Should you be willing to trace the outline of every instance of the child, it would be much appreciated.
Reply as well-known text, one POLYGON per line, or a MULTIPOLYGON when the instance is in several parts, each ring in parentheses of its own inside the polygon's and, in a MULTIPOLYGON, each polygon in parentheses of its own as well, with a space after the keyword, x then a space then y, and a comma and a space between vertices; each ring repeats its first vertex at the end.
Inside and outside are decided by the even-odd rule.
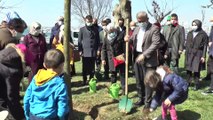
POLYGON ((47 69, 40 69, 34 77, 32 81, 26 91, 24 98, 24 108, 26 120, 59 120, 63 120, 67 119, 69 111, 68 96, 67 89, 64 81, 62 77, 61 76, 63 70, 64 62, 64 56, 62 52, 58 50, 54 49, 55 50, 50 50, 45 54, 44 59, 44 67, 47 69))
POLYGON ((187 99, 188 95, 188 83, 183 79, 179 76, 171 72, 171 71, 168 67, 164 66, 159 66, 156 71, 151 71, 146 74, 144 84, 145 82, 145 85, 150 87, 156 91, 155 95, 151 103, 150 110, 151 112, 156 109, 162 99, 162 119, 164 120, 166 117, 167 113, 167 109, 169 109, 171 117, 172 120, 177 120, 177 116, 175 108, 175 104, 179 104, 184 102, 187 99))

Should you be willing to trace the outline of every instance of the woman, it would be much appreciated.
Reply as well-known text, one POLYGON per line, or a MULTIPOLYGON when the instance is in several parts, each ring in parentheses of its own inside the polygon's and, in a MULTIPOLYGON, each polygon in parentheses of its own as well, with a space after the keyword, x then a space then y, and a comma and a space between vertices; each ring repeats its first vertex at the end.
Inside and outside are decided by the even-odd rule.
POLYGON ((124 58, 125 48, 124 36, 125 32, 120 32, 111 24, 110 24, 107 26, 108 32, 103 42, 102 51, 101 60, 102 58, 102 64, 105 65, 108 58, 109 65, 109 69, 111 73, 111 81, 112 83, 116 83, 117 79, 117 72, 119 71, 122 88, 123 91, 121 92, 124 92, 125 84, 124 76, 125 70, 124 58))
POLYGON ((186 44, 185 65, 187 72, 187 79, 190 84, 191 81, 192 73, 194 73, 194 77, 195 83, 194 90, 198 90, 200 86, 199 87, 199 83, 200 71, 201 71, 203 66, 205 66, 205 61, 207 46, 208 41, 208 37, 205 31, 202 30, 202 22, 199 20, 194 20, 192 23, 192 31, 189 32, 187 36, 186 44))
POLYGON ((41 24, 37 22, 33 22, 31 26, 30 27, 29 34, 24 37, 24 41, 23 42, 27 47, 33 56, 32 58, 32 62, 29 65, 32 71, 29 75, 28 78, 29 82, 31 82, 32 78, 37 72, 39 69, 43 68, 43 63, 44 55, 47 50, 46 42, 45 38, 41 33, 41 24))

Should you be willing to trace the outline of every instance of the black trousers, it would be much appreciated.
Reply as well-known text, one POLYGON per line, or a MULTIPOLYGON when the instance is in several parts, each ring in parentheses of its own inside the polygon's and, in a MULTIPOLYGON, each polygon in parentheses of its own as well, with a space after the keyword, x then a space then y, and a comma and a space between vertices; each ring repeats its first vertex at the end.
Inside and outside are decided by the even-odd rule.
POLYGON ((112 83, 116 83, 117 81, 117 73, 119 72, 121 83, 123 91, 125 88, 125 64, 120 64, 122 65, 119 65, 116 67, 116 71, 111 71, 111 81, 112 83))
POLYGON ((213 90, 213 74, 211 74, 211 78, 210 89, 213 90))
MULTIPOLYGON (((101 65, 103 64, 101 64, 102 60, 101 62, 101 56, 98 56, 96 59, 96 72, 100 74, 101 69, 101 65)), ((106 58, 106 64, 104 66, 104 78, 109 78, 109 69, 108 58, 106 58)))
POLYGON ((87 75, 90 75, 89 79, 93 78, 95 73, 95 62, 96 58, 94 57, 82 57, 82 69, 83 81, 87 82, 86 81, 87 79, 87 75))
MULTIPOLYGON (((194 79, 195 85, 199 85, 200 72, 194 72, 194 79)), ((191 82, 193 77, 192 76, 192 71, 188 71, 187 69, 187 81, 190 83, 191 82)))
POLYGON ((153 90, 149 87, 144 85, 144 78, 147 72, 153 70, 157 69, 155 68, 157 67, 145 67, 142 63, 138 63, 136 61, 134 66, 135 70, 136 84, 136 85, 138 96, 140 99, 144 99, 145 98, 144 102, 146 106, 149 106, 151 102, 152 98, 153 90))
POLYGON ((166 60, 165 64, 170 67, 173 71, 174 73, 178 74, 178 73, 179 59, 172 59, 172 57, 171 53, 169 53, 168 58, 166 60))
POLYGON ((24 111, 21 104, 20 103, 20 99, 19 92, 20 92, 19 88, 20 82, 22 78, 23 77, 19 74, 15 75, 16 76, 11 75, 11 77, 3 78, 5 77, 0 76, 0 111, 5 110, 9 110, 9 112, 16 120, 20 120, 24 118, 24 111))

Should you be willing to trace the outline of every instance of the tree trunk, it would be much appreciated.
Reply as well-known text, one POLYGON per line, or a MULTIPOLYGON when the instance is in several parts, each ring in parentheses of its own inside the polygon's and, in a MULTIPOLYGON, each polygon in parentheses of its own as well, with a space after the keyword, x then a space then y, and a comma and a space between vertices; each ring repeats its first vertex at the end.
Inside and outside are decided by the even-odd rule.
POLYGON ((65 55, 64 72, 64 77, 67 87, 68 93, 70 100, 70 119, 73 119, 74 117, 73 110, 72 97, 71 86, 70 82, 71 84, 70 75, 70 56, 69 52, 70 54, 69 44, 70 44, 69 42, 71 37, 70 36, 70 24, 71 22, 70 17, 71 13, 70 15, 71 0, 65 0, 64 3, 64 27, 65 25, 64 32, 64 51, 65 55))
MULTIPOLYGON (((115 25, 118 26, 118 19, 122 17, 123 18, 126 20, 129 19, 130 22, 132 20, 131 17, 132 19, 131 14, 131 1, 129 0, 119 0, 119 5, 117 4, 114 9, 113 13, 115 25)), ((125 26, 127 26, 127 22, 125 22, 125 26)))

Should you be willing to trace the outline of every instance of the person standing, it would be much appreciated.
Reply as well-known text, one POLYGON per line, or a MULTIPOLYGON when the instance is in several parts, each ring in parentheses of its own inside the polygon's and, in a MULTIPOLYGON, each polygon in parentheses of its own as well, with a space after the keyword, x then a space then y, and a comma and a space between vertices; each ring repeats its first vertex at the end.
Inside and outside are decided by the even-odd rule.
POLYGON ((119 27, 118 25, 118 30, 121 32, 125 32, 126 31, 126 27, 124 25, 124 18, 119 18, 118 21, 119 27))
POLYGON ((166 40, 168 45, 166 53, 164 57, 166 60, 166 65, 172 68, 172 69, 177 75, 178 71, 178 68, 179 60, 181 53, 182 53, 185 39, 184 36, 185 36, 184 29, 183 27, 178 24, 178 18, 177 14, 173 13, 171 16, 171 24, 166 27, 166 31, 165 28, 162 33, 164 36, 166 40))
POLYGON ((202 70, 202 66, 205 66, 205 61, 207 48, 208 40, 208 36, 205 31, 203 31, 202 27, 202 23, 201 21, 196 19, 192 23, 192 31, 190 31, 187 35, 186 45, 185 60, 185 67, 187 71, 187 80, 190 84, 192 77, 192 73, 194 73, 194 77, 195 83, 194 90, 198 90, 200 87, 199 81, 200 75, 200 71, 202 70))
POLYGON ((51 45, 53 44, 52 43, 55 36, 59 34, 61 25, 65 24, 64 23, 64 18, 65 17, 61 16, 57 19, 59 20, 55 23, 54 27, 52 27, 51 32, 49 44, 50 48, 55 47, 51 45))
POLYGON ((111 82, 112 84, 117 82, 117 75, 118 71, 120 75, 121 84, 123 92, 124 94, 125 86, 125 81, 124 77, 125 73, 125 64, 124 57, 125 49, 124 36, 125 36, 124 32, 121 32, 118 30, 116 28, 113 24, 109 24, 107 27, 108 32, 103 42, 102 53, 102 64, 105 65, 107 60, 109 64, 109 68, 111 73, 111 82), (117 61, 121 60, 120 63, 117 61))
POLYGON ((93 26, 92 21, 93 23, 93 19, 91 15, 87 15, 85 19, 86 25, 84 27, 80 28, 78 39, 78 45, 79 53, 82 57, 82 69, 83 81, 83 85, 86 85, 87 83, 87 75, 90 75, 89 79, 93 78, 95 73, 95 62, 100 41, 99 37, 99 33, 97 29, 93 26))
POLYGON ((47 50, 46 41, 44 36, 40 33, 41 31, 41 24, 37 22, 33 22, 31 26, 30 27, 29 34, 24 37, 23 44, 25 44, 31 53, 33 57, 31 58, 33 59, 31 63, 29 65, 30 67, 32 72, 29 74, 28 78, 29 82, 31 82, 32 78, 37 72, 38 70, 43 68, 43 63, 44 55, 47 50))
MULTIPOLYGON (((152 96, 152 90, 151 88, 147 86, 145 88, 144 83, 144 79, 146 72, 150 71, 151 70, 155 70, 158 65, 157 52, 158 47, 160 43, 160 31, 158 27, 154 25, 151 24, 148 20, 148 16, 146 12, 143 11, 138 13, 137 14, 138 27, 136 27, 131 37, 130 38, 130 44, 133 44, 133 56, 135 63, 134 67, 135 69, 136 84, 137 90, 138 95, 139 99, 135 104, 136 106, 140 106, 144 104, 145 101, 145 104, 144 108, 149 108, 152 96)), ((125 38, 125 42, 129 40, 128 36, 126 36, 125 38)))

